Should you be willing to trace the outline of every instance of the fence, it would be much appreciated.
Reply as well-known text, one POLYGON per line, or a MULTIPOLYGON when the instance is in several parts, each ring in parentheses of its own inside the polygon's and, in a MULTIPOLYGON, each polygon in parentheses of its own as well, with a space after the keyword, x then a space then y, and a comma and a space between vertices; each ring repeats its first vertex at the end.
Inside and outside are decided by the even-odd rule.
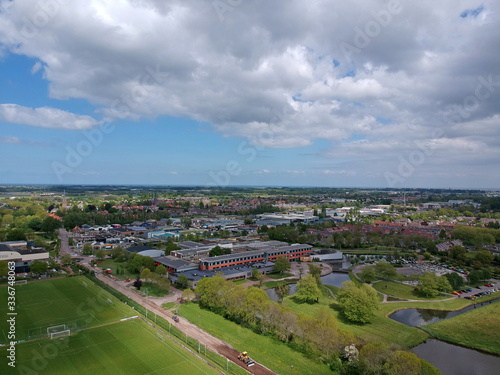
POLYGON ((154 318, 151 318, 154 313, 147 313, 146 309, 141 305, 130 299, 95 277, 94 275, 84 275, 97 285, 105 290, 123 302, 126 303, 141 315, 140 318, 165 335, 177 343, 182 346, 208 364, 215 368, 222 370, 224 374, 239 375, 248 375, 247 371, 239 366, 207 348, 206 345, 191 337, 185 334, 177 328, 173 322, 170 322, 155 314, 154 318))

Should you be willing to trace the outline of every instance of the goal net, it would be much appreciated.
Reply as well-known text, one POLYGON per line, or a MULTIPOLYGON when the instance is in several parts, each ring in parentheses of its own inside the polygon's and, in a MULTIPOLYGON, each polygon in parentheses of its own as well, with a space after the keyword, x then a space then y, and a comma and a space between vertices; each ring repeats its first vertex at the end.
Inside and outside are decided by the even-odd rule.
POLYGON ((63 325, 59 325, 50 327, 47 328, 47 334, 50 338, 51 334, 67 330, 66 324, 61 324, 63 325))
POLYGON ((57 338, 66 336, 70 336, 71 332, 70 330, 64 330, 62 331, 54 332, 50 334, 50 338, 51 340, 57 338))

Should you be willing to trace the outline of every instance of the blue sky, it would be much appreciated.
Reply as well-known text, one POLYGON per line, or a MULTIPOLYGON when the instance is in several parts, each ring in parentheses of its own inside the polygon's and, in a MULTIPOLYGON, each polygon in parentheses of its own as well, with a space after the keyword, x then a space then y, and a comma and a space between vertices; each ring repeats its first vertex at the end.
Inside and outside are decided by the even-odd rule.
POLYGON ((494 2, 444 1, 437 6, 429 0, 413 4, 357 0, 347 9, 342 2, 320 2, 282 1, 232 5, 222 14, 207 1, 148 1, 148 6, 136 2, 91 0, 87 5, 55 1, 51 8, 0 0, 0 183, 49 184, 145 184, 325 186, 499 188, 500 125, 499 6, 494 2), (88 138, 89 132, 99 138, 93 145, 88 138))

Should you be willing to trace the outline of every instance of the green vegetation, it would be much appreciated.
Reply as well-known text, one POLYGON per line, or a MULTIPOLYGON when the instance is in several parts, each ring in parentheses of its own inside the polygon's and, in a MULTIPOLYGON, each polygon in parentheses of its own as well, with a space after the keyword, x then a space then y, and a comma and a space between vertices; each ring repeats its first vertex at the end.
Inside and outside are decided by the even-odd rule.
POLYGON ((162 308, 167 309, 165 310, 169 310, 175 307, 177 305, 173 302, 168 302, 163 304, 162 303, 162 308))
POLYGON ((500 330, 497 328, 500 327, 500 303, 495 303, 476 309, 452 318, 425 326, 425 330, 429 332, 434 336, 445 341, 468 347, 485 351, 498 355, 500 355, 500 330))
MULTIPOLYGON (((183 374, 219 374, 219 372, 190 354, 168 338, 160 334, 144 322, 138 319, 134 319, 101 327, 89 329, 66 338, 62 341, 45 339, 40 341, 23 343, 16 345, 16 361, 17 365, 15 373, 35 373, 35 370, 45 374, 109 374, 141 374, 167 372, 172 371, 183 374)), ((1 348, 0 368, 9 369, 7 365, 6 348, 1 348)))
POLYGON ((313 303, 318 302, 321 295, 321 292, 318 286, 317 280, 312 274, 308 274, 297 283, 297 291, 293 297, 298 301, 303 303, 305 302, 309 303, 313 303))
MULTIPOLYGON (((133 311, 114 297, 95 285, 83 276, 35 282, 16 286, 17 340, 26 340, 30 337, 35 337, 41 334, 46 337, 46 327, 62 324, 84 326, 88 327, 115 322, 122 318, 133 316, 133 311)), ((7 301, 7 286, 0 286, 0 300, 7 301)), ((7 304, 0 304, 0 312, 1 316, 7 316, 7 304)), ((6 325, 0 334, 1 342, 8 342, 6 334, 6 325)))
POLYGON ((373 288, 382 293, 391 296, 398 298, 408 299, 415 300, 439 300, 449 298, 452 296, 448 295, 439 295, 428 298, 422 295, 417 291, 415 287, 397 282, 391 281, 380 281, 373 284, 373 288))
POLYGON ((285 272, 290 270, 291 264, 290 266, 290 261, 285 256, 281 256, 276 259, 276 260, 273 267, 273 272, 280 273, 281 275, 285 272))
POLYGON ((299 374, 306 374, 310 373, 319 374, 326 374, 331 373, 328 367, 295 351, 284 343, 272 337, 255 333, 251 330, 228 320, 221 316, 210 311, 201 308, 195 303, 194 303, 179 306, 179 315, 193 323, 199 325, 202 329, 227 342, 237 350, 241 351, 246 350, 252 358, 268 367, 272 370, 279 373, 285 374, 290 372, 290 363, 294 364, 294 371, 299 374))
POLYGON ((157 297, 161 297, 165 296, 169 294, 169 288, 162 285, 157 284, 149 282, 144 282, 141 286, 141 290, 146 292, 147 295, 157 297))
POLYGON ((350 321, 364 324, 370 322, 375 317, 378 303, 378 299, 376 291, 367 284, 364 284, 359 287, 353 281, 347 281, 343 283, 343 287, 337 297, 339 307, 340 307, 343 313, 350 321))

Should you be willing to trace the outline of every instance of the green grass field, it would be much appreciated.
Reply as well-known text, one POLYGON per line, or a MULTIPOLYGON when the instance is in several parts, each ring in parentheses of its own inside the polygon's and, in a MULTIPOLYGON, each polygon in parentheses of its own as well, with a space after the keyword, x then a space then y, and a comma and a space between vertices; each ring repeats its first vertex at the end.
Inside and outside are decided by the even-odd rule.
POLYGON ((133 273, 129 272, 126 268, 126 263, 124 262, 116 262, 115 260, 111 259, 104 259, 101 263, 97 263, 97 266, 103 269, 109 268, 112 270, 112 274, 118 278, 124 280, 131 278, 129 279, 136 279, 139 275, 139 273, 133 273), (123 270, 124 270, 124 274, 117 274, 117 269, 118 267, 123 270))
POLYGON ((500 355, 500 303, 493 303, 493 304, 485 306, 458 316, 435 323, 429 325, 424 328, 431 333, 435 336, 443 340, 472 348, 479 349, 500 355))
POLYGON ((422 300, 437 300, 449 298, 452 296, 446 295, 442 295, 434 297, 427 298, 414 291, 414 287, 412 286, 391 281, 380 281, 373 284, 373 288, 380 292, 394 297, 407 299, 422 300))
MULTIPOLYGON (((47 334, 46 328, 64 323, 68 325, 75 324, 90 327, 117 321, 122 318, 135 315, 130 308, 86 278, 82 276, 77 277, 47 280, 25 284, 16 285, 16 330, 17 340, 25 340, 32 336, 47 334)), ((0 325, 0 343, 7 343, 6 326, 3 321, 0 325)), ((7 301, 7 286, 0 286, 0 301, 7 301)), ((0 303, 0 316, 7 316, 7 303, 0 303)))
POLYGON ((249 352, 250 357, 274 371, 281 374, 286 374, 290 373, 290 364, 294 365, 293 374, 331 374, 329 368, 315 360, 310 359, 292 349, 287 345, 277 340, 270 337, 257 334, 252 331, 226 319, 223 317, 214 313, 200 308, 198 304, 194 303, 184 304, 179 307, 179 315, 184 318, 199 326, 206 331, 232 345, 236 350, 249 352))
MULTIPOLYGON (((218 372, 139 319, 120 321, 121 319, 137 315, 137 312, 85 277, 73 277, 61 279, 47 280, 20 285, 16 285, 16 340, 32 339, 16 344, 16 369, 7 366, 7 347, 0 347, 0 374, 150 374, 154 373, 217 374, 218 372), (52 340, 47 337, 46 326, 75 322, 87 322, 86 326, 80 326, 78 330, 71 330, 71 336, 52 340)), ((7 324, 6 320, 0 324, 0 343, 7 343, 7 324)), ((7 287, 3 285, 0 289, 0 299, 7 301, 7 287)), ((7 304, 1 303, 0 314, 7 317, 7 304)))
POLYGON ((3 374, 69 374, 92 375, 96 374, 111 375, 117 374, 142 375, 157 373, 178 374, 216 374, 220 373, 192 355, 139 319, 134 319, 105 326, 88 329, 66 338, 62 341, 45 339, 19 344, 16 348, 16 369, 7 366, 6 349, 1 350, 0 366, 3 374))

